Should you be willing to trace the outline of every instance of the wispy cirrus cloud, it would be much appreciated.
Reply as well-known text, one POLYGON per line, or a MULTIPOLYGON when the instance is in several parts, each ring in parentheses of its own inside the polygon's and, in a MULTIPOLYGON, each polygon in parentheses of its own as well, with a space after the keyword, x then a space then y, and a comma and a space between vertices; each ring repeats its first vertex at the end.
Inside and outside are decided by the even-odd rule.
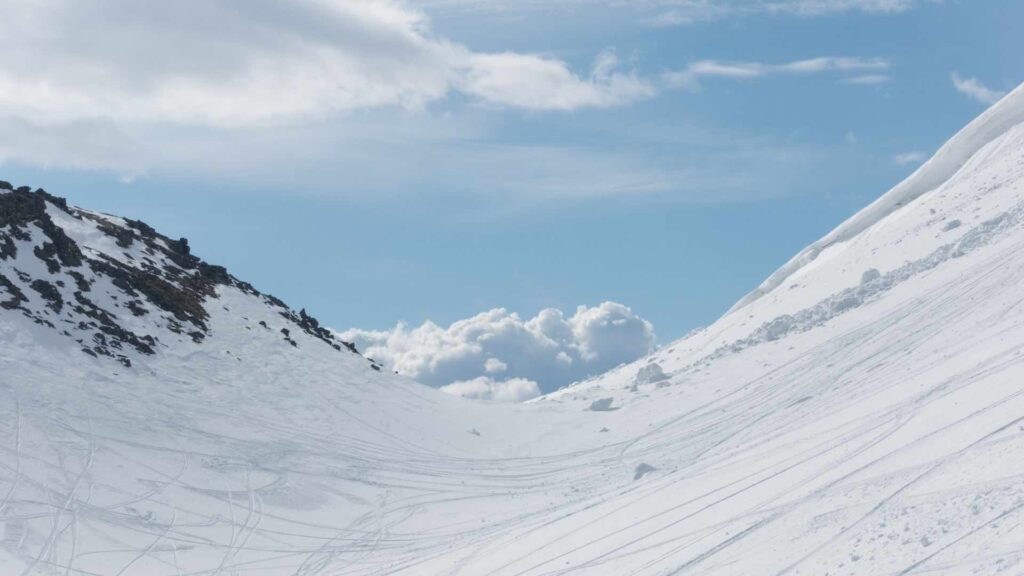
POLYGON ((631 2, 616 0, 420 0, 417 4, 430 12, 439 13, 506 14, 525 13, 543 10, 592 8, 597 6, 632 11, 649 24, 660 27, 676 26, 763 15, 776 15, 808 18, 847 13, 890 14, 904 12, 924 3, 938 0, 638 0, 631 2))
POLYGON ((886 63, 852 58, 817 58, 777 65, 703 61, 663 79, 654 72, 634 69, 611 49, 598 52, 590 63, 572 62, 544 52, 476 50, 432 29, 429 5, 391 0, 255 0, 242 5, 225 0, 171 2, 98 0, 87 5, 70 0, 0 4, 0 20, 6 24, 0 47, 0 132, 16 136, 0 141, 0 161, 43 167, 113 171, 127 179, 184 174, 234 185, 363 199, 432 194, 460 196, 459 206, 481 211, 523 209, 545 202, 646 194, 686 201, 732 201, 739 197, 776 194, 791 187, 790 176, 816 165, 818 149, 746 134, 719 137, 713 129, 688 127, 679 140, 648 139, 635 125, 623 136, 583 141, 523 137, 521 129, 509 130, 500 123, 522 111, 570 118, 567 112, 628 107, 691 79, 725 76, 743 78, 790 74, 883 75, 886 63))
POLYGON ((888 14, 903 12, 923 3, 928 0, 762 0, 750 2, 739 2, 735 4, 752 6, 754 10, 788 13, 797 15, 812 16, 834 13, 857 12, 888 14))
POLYGON ((888 70, 890 66, 888 61, 881 58, 831 57, 819 57, 778 64, 755 62, 725 62, 713 60, 704 60, 692 63, 684 69, 663 74, 663 78, 670 86, 682 88, 696 88, 702 78, 720 78, 746 80, 774 76, 791 76, 829 73, 859 73, 850 79, 852 83, 857 77, 864 78, 863 72, 875 72, 888 70))
POLYGON ((963 77, 957 72, 951 73, 951 80, 956 91, 978 102, 990 105, 996 102, 1006 95, 1006 92, 992 89, 986 86, 973 77, 963 77))
POLYGON ((905 166, 919 164, 925 161, 929 157, 926 153, 919 151, 912 151, 898 154, 893 157, 893 162, 898 165, 905 166))
POLYGON ((564 62, 511 52, 474 55, 469 70, 457 83, 459 89, 478 98, 485 103, 523 109, 568 111, 580 108, 608 108, 651 97, 656 93, 655 87, 648 81, 633 73, 619 73, 619 59, 613 50, 605 50, 595 58, 590 75, 583 79, 574 74, 564 62))
POLYGON ((723 0, 654 0, 650 3, 662 6, 663 10, 650 22, 657 26, 675 26, 733 18, 750 17, 760 15, 783 15, 799 17, 819 17, 834 14, 857 12, 872 14, 892 14, 906 11, 921 3, 921 0, 785 0, 763 1, 723 0))
POLYGON ((845 84, 856 85, 879 85, 888 83, 892 81, 891 76, 884 74, 863 74, 842 79, 840 82, 845 84))

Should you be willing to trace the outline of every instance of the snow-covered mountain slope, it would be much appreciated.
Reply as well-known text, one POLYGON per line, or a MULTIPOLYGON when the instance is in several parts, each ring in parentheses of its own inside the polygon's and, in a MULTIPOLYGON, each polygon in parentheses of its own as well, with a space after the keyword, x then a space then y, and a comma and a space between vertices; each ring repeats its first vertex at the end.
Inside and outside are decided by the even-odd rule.
MULTIPOLYGON (((199 345, 210 333, 208 304, 218 298, 218 288, 241 292, 276 312, 274 323, 283 325, 276 337, 297 347, 290 331, 302 331, 340 352, 344 346, 354 353, 352 345, 337 340, 331 331, 323 328, 303 310, 296 314, 274 297, 261 294, 251 286, 232 277, 223 267, 208 264, 191 254, 187 239, 171 240, 144 223, 69 207, 64 199, 24 187, 14 189, 8 182, 0 182, 0 289, 0 305, 75 342, 86 355, 110 357, 131 368, 133 354, 151 355, 188 339, 199 345)), ((271 330, 265 321, 258 326, 271 330)))
POLYGON ((183 245, 132 222, 70 208, 52 197, 25 191, 0 194, 0 399, 0 574, 539 575, 1024 574, 1024 211, 1024 90, 1018 89, 954 139, 918 173, 799 257, 717 322, 644 359, 525 405, 507 406, 456 399, 385 372, 322 333, 316 323, 218 269, 193 259, 183 245))
POLYGON ((1002 137, 1016 126, 1024 116, 1024 99, 1021 95, 1022 85, 1014 93, 981 115, 940 148, 938 152, 909 177, 894 188, 821 239, 803 250, 768 278, 763 284, 739 301, 731 311, 741 308, 783 284, 788 278, 814 262, 821 252, 835 245, 846 242, 922 195, 940 187, 964 167, 979 151, 1002 137))
POLYGON ((609 502, 598 503, 570 528, 568 519, 530 545, 566 555, 534 551, 535 570, 554 570, 561 559, 606 574, 1024 574, 1024 243, 1024 88, 1019 88, 959 134, 912 177, 795 258, 716 323, 662 349, 647 359, 561 391, 544 400, 587 404, 598 401, 621 410, 604 415, 604 425, 630 439, 622 461, 658 468, 640 486, 609 502))
MULTIPOLYGON (((185 240, 170 240, 143 223, 78 209, 45 192, 0 185, 0 574, 302 574, 377 571, 447 543, 446 532, 481 531, 481 517, 515 514, 520 491, 560 486, 544 463, 584 460, 586 455, 531 458, 560 417, 551 410, 485 405, 444 394, 386 372, 320 327, 316 320, 191 255, 185 240), (400 533, 425 522, 438 530, 414 541, 400 533)), ((557 490, 546 496, 553 504, 561 499, 557 490)))

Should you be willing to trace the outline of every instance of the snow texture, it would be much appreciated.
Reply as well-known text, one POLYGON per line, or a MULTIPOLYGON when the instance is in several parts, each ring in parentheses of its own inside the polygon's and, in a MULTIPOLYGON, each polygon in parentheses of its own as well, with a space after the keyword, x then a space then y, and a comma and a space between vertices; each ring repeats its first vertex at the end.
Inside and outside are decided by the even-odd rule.
POLYGON ((814 261, 823 250, 851 239, 918 197, 938 187, 951 178, 971 158, 982 148, 1024 120, 1024 84, 972 122, 946 144, 929 160, 904 181, 821 239, 807 247, 767 279, 762 285, 739 301, 732 310, 741 308, 779 286, 798 270, 814 261))
POLYGON ((227 274, 200 284, 198 324, 177 318, 140 275, 127 285, 87 261, 111 259, 156 275, 181 291, 200 268, 180 268, 161 248, 148 255, 143 239, 121 248, 115 233, 126 221, 47 203, 46 213, 83 255, 77 266, 69 245, 33 211, 27 224, 0 226, 13 245, 0 241, 0 357, 0 574, 546 576, 787 575, 947 575, 1024 574, 1024 225, 1024 92, 1018 89, 962 132, 919 172, 771 278, 762 291, 710 325, 637 361, 521 405, 471 401, 417 384, 321 337, 311 322, 227 274), (104 323, 74 310, 75 270, 91 287, 86 296, 125 332, 116 338, 102 331, 104 323), (131 345, 128 334, 154 337, 150 353, 131 345), (110 355, 84 353, 100 331, 110 355), (173 331, 171 321, 195 327, 201 339, 173 331))

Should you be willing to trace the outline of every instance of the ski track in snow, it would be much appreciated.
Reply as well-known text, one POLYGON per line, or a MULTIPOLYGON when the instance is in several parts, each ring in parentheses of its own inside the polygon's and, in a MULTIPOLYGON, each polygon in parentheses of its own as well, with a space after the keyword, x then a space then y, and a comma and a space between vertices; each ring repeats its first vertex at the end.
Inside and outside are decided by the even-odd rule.
MULTIPOLYGON (((201 342, 161 333, 157 355, 127 353, 133 367, 82 354, 78 344, 25 315, 0 311, 0 574, 223 576, 247 575, 660 576, 691 574, 791 576, 1024 574, 1024 134, 1024 93, 1019 89, 950 143, 938 180, 926 170, 913 179, 935 184, 925 191, 908 185, 826 242, 714 324, 635 362, 524 405, 497 405, 448 396, 376 369, 364 359, 298 330, 281 338, 282 312, 236 286, 222 285, 207 303, 209 332, 201 342)), ((0 261, 0 272, 27 295, 33 316, 60 325, 60 316, 31 292, 23 276, 56 278, 20 259, 0 261)), ((92 230, 93 222, 57 215, 86 249, 134 262, 142 258, 92 230)), ((117 291, 97 283, 96 301, 113 308, 117 291)), ((153 315, 124 321, 135 331, 153 330, 153 315)), ((18 245, 20 254, 32 254, 34 235, 18 245)))

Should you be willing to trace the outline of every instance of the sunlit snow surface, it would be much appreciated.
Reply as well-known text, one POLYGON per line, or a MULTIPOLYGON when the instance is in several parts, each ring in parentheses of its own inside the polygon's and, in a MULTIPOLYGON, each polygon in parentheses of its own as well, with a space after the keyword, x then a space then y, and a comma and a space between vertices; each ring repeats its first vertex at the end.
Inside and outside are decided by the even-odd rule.
POLYGON ((1024 130, 1020 88, 986 116, 985 141, 969 128, 951 143, 969 142, 975 149, 931 189, 873 215, 874 224, 828 245, 785 272, 783 280, 718 321, 642 360, 523 406, 491 405, 454 398, 373 369, 367 362, 299 332, 296 347, 253 329, 260 320, 280 326, 280 315, 259 299, 229 286, 208 302, 210 334, 201 344, 184 339, 151 356, 132 356, 132 368, 82 354, 74 344, 18 314, 0 311, 0 574, 279 575, 766 575, 1024 574, 1024 130))

